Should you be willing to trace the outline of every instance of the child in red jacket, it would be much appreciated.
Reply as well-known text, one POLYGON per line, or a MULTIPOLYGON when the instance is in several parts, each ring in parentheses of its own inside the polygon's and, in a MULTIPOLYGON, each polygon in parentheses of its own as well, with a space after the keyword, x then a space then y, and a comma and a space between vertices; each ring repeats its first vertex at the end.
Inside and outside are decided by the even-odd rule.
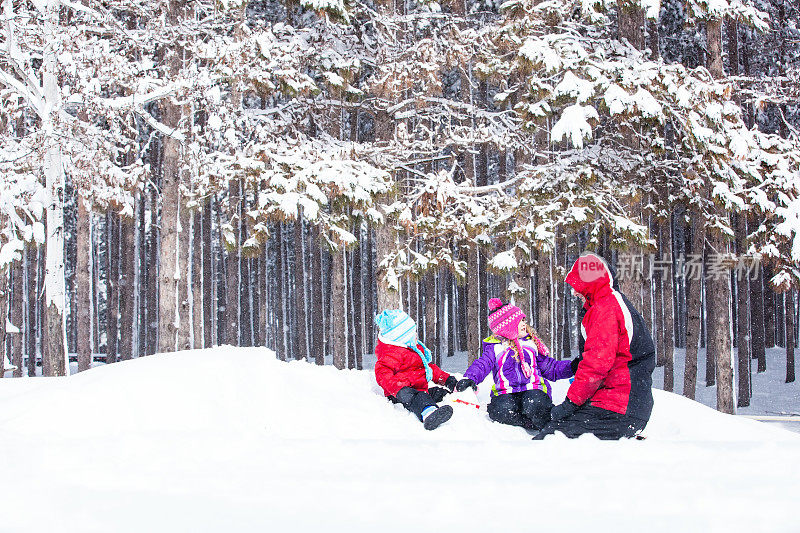
POLYGON ((382 387, 386 396, 395 403, 401 403, 421 420, 426 430, 434 430, 452 417, 453 408, 448 405, 440 407, 436 405, 448 393, 453 391, 457 380, 432 363, 430 350, 418 340, 415 322, 402 310, 385 310, 374 317, 379 329, 378 342, 376 346, 377 360, 375 366, 375 373, 378 384, 382 387), (447 388, 438 387, 428 388, 429 380, 447 388))

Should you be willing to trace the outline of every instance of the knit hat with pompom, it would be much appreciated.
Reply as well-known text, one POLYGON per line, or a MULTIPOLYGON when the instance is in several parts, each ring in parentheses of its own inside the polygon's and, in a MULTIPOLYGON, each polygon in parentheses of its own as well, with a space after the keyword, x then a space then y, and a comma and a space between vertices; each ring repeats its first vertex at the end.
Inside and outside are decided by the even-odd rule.
POLYGON ((519 334, 519 324, 526 316, 521 309, 511 304, 504 305, 499 298, 493 298, 488 301, 488 307, 491 314, 488 317, 488 323, 491 330, 495 335, 500 336, 513 342, 516 348, 521 365, 526 377, 530 377, 531 368, 525 361, 523 352, 518 340, 519 334))

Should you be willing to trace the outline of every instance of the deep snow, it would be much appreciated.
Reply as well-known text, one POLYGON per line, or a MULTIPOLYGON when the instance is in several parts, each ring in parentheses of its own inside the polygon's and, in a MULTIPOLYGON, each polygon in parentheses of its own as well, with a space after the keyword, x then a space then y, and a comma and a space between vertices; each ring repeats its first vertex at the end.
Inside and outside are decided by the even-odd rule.
MULTIPOLYGON (((100 367, 68 378, 0 379, 0 491, 4 508, 0 521, 0 531, 293 531, 424 531, 428 530, 491 531, 502 529, 565 531, 797 531, 799 526, 794 507, 800 483, 800 435, 758 422, 722 414, 682 397, 655 390, 656 404, 645 441, 602 442, 589 436, 573 441, 558 436, 534 443, 525 431, 492 423, 483 411, 458 407, 452 420, 434 432, 426 432, 412 414, 384 400, 370 371, 339 371, 302 362, 281 363, 266 348, 221 348, 161 355, 100 367)), ((564 397, 566 381, 555 386, 556 401, 564 397)), ((478 394, 486 401, 487 385, 478 394)))

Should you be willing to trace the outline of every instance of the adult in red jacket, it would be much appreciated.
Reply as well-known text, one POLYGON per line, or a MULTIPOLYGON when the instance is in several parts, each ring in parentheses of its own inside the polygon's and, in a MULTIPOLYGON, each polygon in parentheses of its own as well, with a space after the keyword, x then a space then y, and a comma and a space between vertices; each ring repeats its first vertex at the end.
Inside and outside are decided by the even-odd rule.
POLYGON ((581 325, 583 343, 581 359, 577 367, 575 378, 568 391, 566 400, 551 411, 552 420, 534 439, 541 439, 557 430, 572 438, 591 432, 601 439, 616 439, 634 436, 643 429, 649 420, 653 405, 652 388, 652 375, 655 365, 655 349, 652 337, 642 317, 627 298, 614 288, 613 272, 602 258, 592 253, 584 253, 576 261, 565 280, 585 301, 585 313, 581 325))
POLYGON ((439 407, 436 405, 448 392, 452 392, 455 387, 457 380, 434 364, 429 349, 418 340, 414 321, 402 310, 386 310, 374 317, 379 329, 378 342, 375 350, 377 358, 375 369, 376 380, 391 401, 401 403, 422 421, 426 429, 432 430, 448 420, 452 414, 452 406, 439 407), (429 389, 428 384, 429 380, 448 388, 434 387, 429 389))

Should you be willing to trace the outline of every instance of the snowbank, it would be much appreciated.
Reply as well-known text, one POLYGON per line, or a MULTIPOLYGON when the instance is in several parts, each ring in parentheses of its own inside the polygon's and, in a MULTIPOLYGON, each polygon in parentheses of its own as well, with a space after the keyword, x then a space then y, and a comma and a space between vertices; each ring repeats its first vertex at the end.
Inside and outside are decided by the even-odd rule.
MULTIPOLYGON (((404 531, 443 527, 482 532, 502 528, 609 531, 650 530, 798 530, 792 509, 800 483, 800 436, 775 427, 722 414, 676 395, 656 390, 656 405, 645 441, 603 442, 589 436, 573 441, 558 436, 534 443, 524 430, 492 424, 481 409, 459 408, 450 422, 429 433, 406 411, 385 401, 369 371, 340 371, 299 362, 280 363, 268 349, 224 348, 155 356, 98 368, 64 379, 0 380, 0 433, 4 511, 0 529, 15 531, 259 531, 271 530, 404 531)), ((564 396, 565 384, 557 384, 556 399, 564 396)), ((478 393, 485 402, 488 386, 478 393)))

